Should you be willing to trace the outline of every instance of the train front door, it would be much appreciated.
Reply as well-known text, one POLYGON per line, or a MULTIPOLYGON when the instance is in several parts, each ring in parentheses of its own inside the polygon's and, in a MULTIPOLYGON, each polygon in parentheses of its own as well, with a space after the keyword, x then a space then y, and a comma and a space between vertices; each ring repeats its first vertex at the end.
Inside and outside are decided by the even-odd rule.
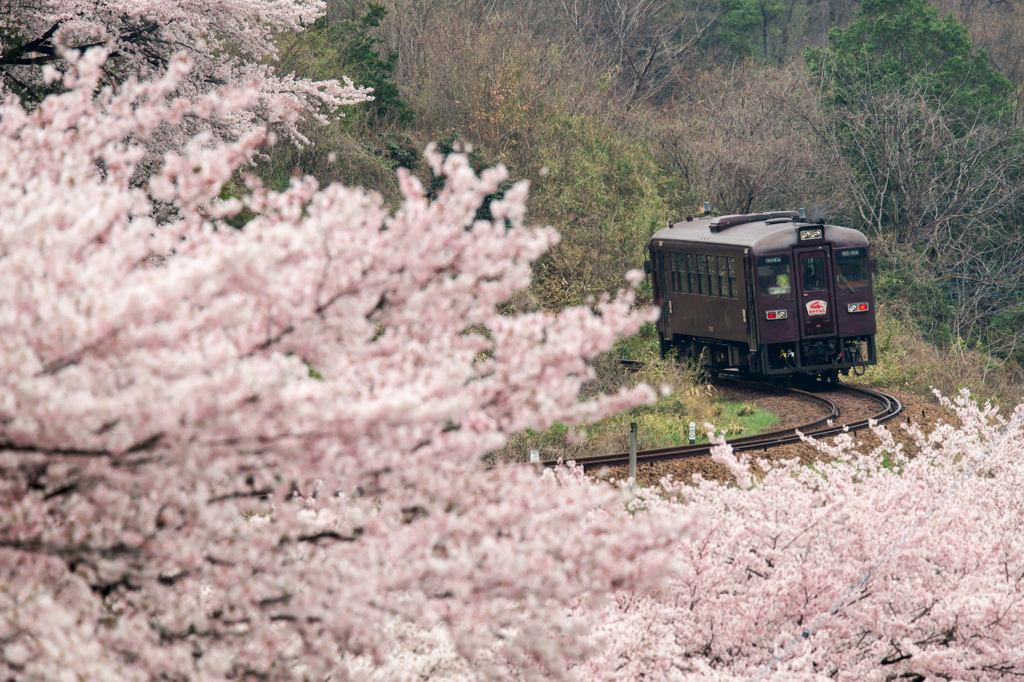
POLYGON ((801 327, 801 336, 805 338, 836 334, 836 313, 833 295, 829 283, 833 281, 829 247, 823 246, 795 252, 796 262, 795 274, 798 286, 801 327))

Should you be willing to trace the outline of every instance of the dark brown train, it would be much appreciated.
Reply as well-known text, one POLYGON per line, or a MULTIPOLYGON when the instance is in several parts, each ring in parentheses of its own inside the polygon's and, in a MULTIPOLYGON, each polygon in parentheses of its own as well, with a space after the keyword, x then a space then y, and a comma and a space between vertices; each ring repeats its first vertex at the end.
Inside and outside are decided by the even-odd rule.
POLYGON ((855 229, 806 221, 799 211, 781 211, 766 213, 687 219, 656 232, 649 244, 651 261, 646 266, 653 279, 654 300, 663 313, 657 323, 663 357, 673 352, 682 357, 702 357, 711 373, 733 372, 757 376, 804 374, 835 381, 839 374, 862 373, 864 366, 876 363, 876 328, 872 276, 878 270, 867 237, 855 229))

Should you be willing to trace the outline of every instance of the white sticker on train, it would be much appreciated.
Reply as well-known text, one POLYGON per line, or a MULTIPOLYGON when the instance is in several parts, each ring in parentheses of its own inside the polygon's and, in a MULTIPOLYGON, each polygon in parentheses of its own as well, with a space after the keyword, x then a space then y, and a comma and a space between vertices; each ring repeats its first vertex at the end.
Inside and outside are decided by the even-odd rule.
POLYGON ((808 316, 822 316, 827 314, 827 302, 823 300, 815 300, 807 303, 806 306, 808 316))

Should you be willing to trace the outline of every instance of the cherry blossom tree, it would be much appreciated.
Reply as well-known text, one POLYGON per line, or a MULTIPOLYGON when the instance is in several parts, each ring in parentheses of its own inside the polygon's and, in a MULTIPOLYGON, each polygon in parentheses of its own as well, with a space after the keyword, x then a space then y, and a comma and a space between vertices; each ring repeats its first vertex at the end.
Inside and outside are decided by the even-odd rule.
MULTIPOLYGON (((749 458, 720 445, 714 457, 732 471, 736 483, 729 485, 697 478, 695 485, 667 482, 628 503, 636 514, 692 515, 694 525, 674 541, 670 579, 656 592, 621 591, 595 613, 588 604, 573 611, 580 623, 600 623, 589 635, 580 635, 594 650, 575 671, 578 680, 988 680, 1018 677, 1024 669, 1020 642, 1024 636, 1024 510, 1019 493, 1024 481, 1024 405, 1004 420, 992 406, 978 407, 964 394, 954 402, 944 401, 957 414, 962 426, 941 425, 929 435, 911 426, 918 453, 909 458, 884 427, 876 429, 882 445, 862 452, 852 433, 820 447, 835 460, 807 467, 794 460, 777 465, 761 462, 762 471, 755 475, 749 458)), ((366 666, 371 679, 414 677, 451 680, 475 678, 437 631, 408 635, 381 665, 366 666)))
POLYGON ((427 156, 448 184, 433 202, 413 176, 401 174, 404 203, 391 215, 374 193, 297 178, 286 192, 269 192, 254 181, 245 200, 218 201, 220 187, 267 138, 258 128, 227 144, 202 133, 165 158, 146 186, 132 182, 149 136, 165 125, 228 114, 260 102, 260 90, 242 87, 177 98, 191 66, 176 56, 159 77, 104 84, 105 52, 96 48, 73 60, 55 93, 29 111, 12 99, 0 110, 0 679, 212 679, 335 680, 365 677, 414 641, 433 642, 473 677, 564 676, 595 650, 583 635, 603 598, 624 590, 643 594, 667 575, 670 544, 690 525, 687 515, 630 514, 628 491, 592 483, 577 472, 542 473, 527 467, 484 468, 480 459, 519 429, 582 421, 653 398, 645 386, 584 403, 577 398, 590 359, 652 317, 627 292, 558 314, 497 315, 496 306, 529 282, 530 263, 557 239, 551 230, 524 227, 526 188, 521 182, 489 206, 494 221, 474 221, 476 209, 507 175, 500 167, 475 176, 464 157, 427 156), (255 216, 239 231, 221 222, 244 207, 255 216))
POLYGON ((256 88, 260 96, 246 108, 225 113, 215 121, 208 116, 189 116, 179 122, 187 136, 199 124, 222 131, 228 140, 263 124, 273 124, 299 144, 307 142, 286 112, 297 109, 304 115, 327 121, 326 114, 342 106, 365 100, 370 90, 355 88, 351 82, 313 81, 275 72, 268 62, 277 56, 275 37, 282 33, 301 31, 325 10, 323 0, 281 0, 273 3, 248 0, 206 0, 198 3, 181 0, 1 0, 0 5, 0 95, 14 93, 28 101, 37 101, 54 89, 42 66, 67 70, 66 52, 76 54, 102 45, 110 56, 103 68, 105 82, 120 83, 136 74, 162 73, 176 55, 186 54, 193 66, 178 82, 178 95, 195 99, 226 85, 244 85, 256 88))
POLYGON ((476 209, 506 176, 500 167, 475 176, 462 156, 427 158, 448 183, 433 202, 412 175, 400 175, 404 202, 392 215, 371 192, 296 178, 285 192, 268 191, 253 180, 245 199, 217 200, 221 186, 269 137, 257 127, 231 143, 201 132, 170 153, 144 186, 134 182, 149 136, 190 116, 202 120, 255 106, 263 95, 253 87, 223 88, 195 97, 177 97, 191 65, 174 57, 158 78, 105 82, 103 49, 70 58, 59 89, 29 111, 10 98, 0 111, 0 678, 17 680, 672 679, 990 679, 1024 672, 1023 540, 1024 406, 1009 419, 962 396, 951 404, 962 424, 925 434, 911 427, 919 453, 910 458, 883 428, 880 447, 866 453, 851 434, 824 448, 832 460, 809 467, 793 462, 757 468, 723 444, 714 455, 734 473, 735 484, 678 482, 640 491, 591 481, 574 468, 542 473, 525 466, 483 467, 481 459, 519 429, 583 421, 654 398, 646 386, 582 403, 577 397, 591 358, 652 317, 626 292, 557 314, 498 315, 495 308, 529 281, 530 263, 557 239, 553 231, 525 227, 526 185, 518 184, 489 206, 493 221, 475 221, 476 209), (254 217, 239 231, 222 223, 245 208, 254 217))
POLYGON ((721 446, 716 457, 735 473, 737 486, 699 480, 694 487, 668 483, 665 497, 652 496, 652 504, 682 504, 699 524, 676 544, 677 573, 659 596, 623 594, 602 614, 602 654, 589 660, 585 672, 608 679, 665 679, 678 678, 766 680, 821 679, 880 680, 913 679, 989 680, 1021 675, 1024 665, 1019 643, 1024 635, 1024 513, 1019 492, 1023 481, 1024 405, 1005 421, 992 406, 977 407, 966 395, 945 404, 955 410, 963 426, 944 425, 927 435, 911 427, 919 453, 910 459, 885 428, 877 428, 881 446, 861 453, 852 433, 839 438, 834 446, 820 445, 835 461, 808 467, 793 461, 767 469, 762 478, 751 475, 749 459, 721 446))

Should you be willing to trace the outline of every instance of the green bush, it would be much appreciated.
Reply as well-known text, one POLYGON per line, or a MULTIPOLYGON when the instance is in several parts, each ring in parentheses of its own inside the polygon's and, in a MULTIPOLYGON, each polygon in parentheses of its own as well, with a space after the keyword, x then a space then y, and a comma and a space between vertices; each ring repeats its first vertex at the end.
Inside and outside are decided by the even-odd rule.
POLYGON ((544 307, 557 308, 585 301, 588 296, 603 291, 614 290, 622 285, 625 270, 642 267, 650 235, 667 224, 670 211, 659 190, 663 175, 645 141, 624 135, 586 116, 555 116, 540 133, 542 153, 536 164, 547 169, 546 175, 537 177, 531 203, 531 218, 536 222, 551 224, 562 233, 562 242, 538 262, 536 292, 544 307))
POLYGON ((955 317, 955 311, 945 296, 939 282, 933 276, 913 264, 921 262, 919 257, 909 253, 879 259, 879 273, 874 282, 875 297, 878 302, 904 313, 931 343, 946 344, 952 342, 951 330, 955 317))

